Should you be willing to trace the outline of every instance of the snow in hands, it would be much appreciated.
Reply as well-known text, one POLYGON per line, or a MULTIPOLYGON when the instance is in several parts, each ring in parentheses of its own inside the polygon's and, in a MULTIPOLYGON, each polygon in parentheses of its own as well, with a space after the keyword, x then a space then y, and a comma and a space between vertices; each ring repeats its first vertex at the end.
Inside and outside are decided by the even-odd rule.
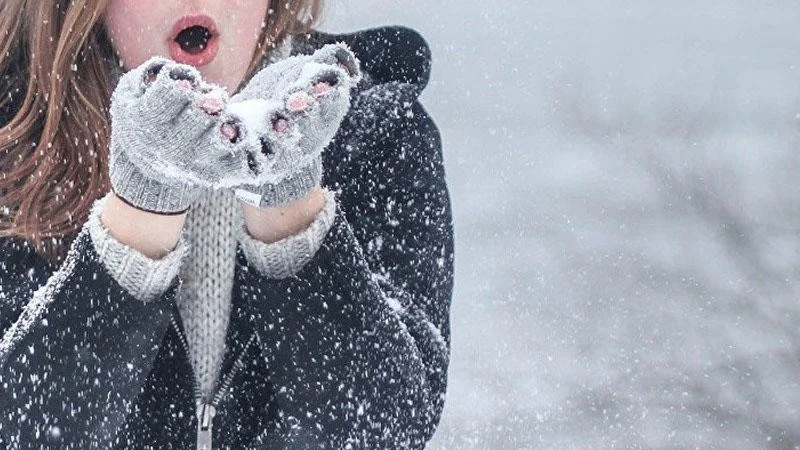
POLYGON ((296 55, 274 63, 260 70, 239 93, 232 97, 229 111, 243 117, 246 124, 261 124, 267 119, 272 126, 271 132, 265 133, 261 142, 261 153, 253 153, 248 161, 252 177, 237 179, 228 176, 223 182, 228 186, 237 188, 237 194, 248 193, 268 204, 292 200, 275 194, 277 192, 291 192, 297 195, 304 193, 312 185, 319 182, 321 162, 320 154, 333 138, 350 107, 350 91, 362 78, 359 61, 345 43, 327 44, 310 55, 296 55))

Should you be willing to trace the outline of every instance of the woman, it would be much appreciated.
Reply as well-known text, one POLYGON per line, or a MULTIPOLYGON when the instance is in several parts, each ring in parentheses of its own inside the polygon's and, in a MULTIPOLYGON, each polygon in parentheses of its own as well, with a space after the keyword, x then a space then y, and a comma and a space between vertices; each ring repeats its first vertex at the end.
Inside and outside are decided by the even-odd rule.
POLYGON ((420 35, 404 27, 383 27, 334 36, 311 29, 321 7, 317 0, 277 1, 19 0, 1 3, 0 24, 3 40, 0 177, 0 448, 304 448, 423 448, 435 431, 443 408, 450 341, 449 320, 453 264, 452 225, 438 130, 417 99, 429 76, 430 52, 420 35))

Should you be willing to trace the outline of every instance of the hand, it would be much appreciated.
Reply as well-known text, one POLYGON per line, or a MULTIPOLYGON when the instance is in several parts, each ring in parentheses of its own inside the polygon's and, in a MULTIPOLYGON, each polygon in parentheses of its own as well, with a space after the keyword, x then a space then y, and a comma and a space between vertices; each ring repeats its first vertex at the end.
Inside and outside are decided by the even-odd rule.
MULTIPOLYGON (((238 199, 259 207, 275 207, 303 198, 313 188, 319 185, 322 174, 321 152, 333 138, 350 106, 350 88, 361 80, 360 62, 344 43, 325 45, 311 55, 297 55, 267 66, 255 75, 241 92, 233 97, 229 106, 230 112, 246 117, 253 111, 262 111, 254 116, 263 121, 263 110, 268 112, 270 126, 260 143, 261 151, 253 153, 247 160, 253 176, 226 183, 235 188, 238 199)), ((256 127, 258 123, 250 122, 247 127, 256 127)))
POLYGON ((178 64, 163 58, 153 58, 123 76, 113 94, 111 108, 112 123, 109 171, 112 187, 117 196, 137 208, 163 214, 170 214, 185 211, 204 189, 217 183, 223 175, 229 176, 247 172, 246 155, 253 139, 246 139, 241 118, 226 111, 228 97, 223 89, 203 82, 198 71, 190 66, 178 64))

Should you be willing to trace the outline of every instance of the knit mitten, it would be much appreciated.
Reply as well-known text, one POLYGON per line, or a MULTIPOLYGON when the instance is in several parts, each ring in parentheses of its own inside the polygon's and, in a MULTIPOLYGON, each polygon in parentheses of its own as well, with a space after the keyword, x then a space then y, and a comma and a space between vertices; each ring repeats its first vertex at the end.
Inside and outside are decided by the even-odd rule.
MULTIPOLYGON (((245 115, 261 102, 261 111, 268 111, 270 126, 260 143, 261 151, 253 153, 248 159, 251 177, 232 183, 238 198, 256 206, 279 206, 303 197, 320 182, 322 175, 321 152, 333 138, 350 106, 350 89, 362 79, 359 61, 345 43, 327 44, 310 55, 298 55, 273 63, 257 73, 242 91, 231 99, 229 110, 238 115, 245 115)), ((255 123, 246 126, 256 127, 255 123)))
POLYGON ((242 138, 246 133, 241 124, 241 119, 226 111, 228 96, 222 88, 203 82, 198 71, 190 66, 175 63, 163 58, 152 58, 137 68, 123 75, 112 96, 111 111, 112 116, 109 171, 111 184, 116 195, 137 208, 163 214, 184 212, 204 189, 213 186, 223 176, 247 171, 246 148, 252 140, 242 138))

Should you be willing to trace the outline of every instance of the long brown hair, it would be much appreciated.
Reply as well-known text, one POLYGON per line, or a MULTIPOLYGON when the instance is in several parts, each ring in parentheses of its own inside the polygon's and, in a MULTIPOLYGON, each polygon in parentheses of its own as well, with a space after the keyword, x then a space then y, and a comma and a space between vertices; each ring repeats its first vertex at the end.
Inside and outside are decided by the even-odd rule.
MULTIPOLYGON (((70 244, 88 216, 92 203, 109 191, 108 170, 108 144, 110 131, 109 100, 113 88, 110 68, 118 61, 101 21, 107 0, 0 0, 0 118, 12 118, 0 127, 0 237, 18 237, 30 242, 39 254, 54 265, 63 259, 70 244)), ((287 36, 308 33, 320 18, 323 0, 271 0, 261 39, 255 51, 246 79, 257 69, 265 56, 287 36)))

